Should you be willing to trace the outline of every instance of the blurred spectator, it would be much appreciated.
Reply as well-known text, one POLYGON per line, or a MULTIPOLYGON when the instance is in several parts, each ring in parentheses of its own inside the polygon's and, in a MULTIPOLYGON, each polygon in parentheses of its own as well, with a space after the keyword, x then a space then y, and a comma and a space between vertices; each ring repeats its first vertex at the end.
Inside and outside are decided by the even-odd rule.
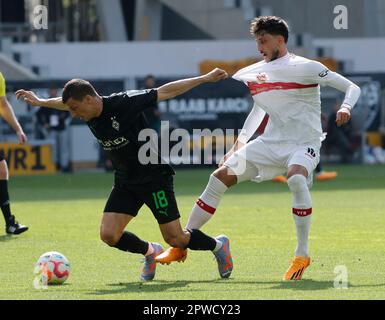
MULTIPOLYGON (((320 156, 320 160, 315 170, 315 177, 317 181, 327 181, 332 180, 336 178, 338 174, 336 171, 323 171, 322 159, 320 156)), ((321 113, 321 122, 324 133, 327 129, 328 123, 328 117, 325 113, 321 113)), ((321 149, 321 155, 324 148, 325 150, 325 145, 323 142, 321 149)))
MULTIPOLYGON (((159 135, 161 122, 160 117, 160 112, 158 106, 158 104, 155 104, 154 106, 150 108, 146 108, 144 111, 145 116, 149 124, 149 128, 150 128, 154 129, 159 135)), ((155 88, 156 84, 155 78, 153 75, 149 75, 145 77, 144 89, 148 89, 155 88)))
POLYGON ((48 139, 49 137, 49 127, 50 129, 49 122, 49 116, 47 111, 46 108, 39 108, 35 114, 36 120, 36 124, 35 135, 36 139, 48 139))
POLYGON ((340 103, 337 101, 333 111, 329 115, 327 123, 327 134, 325 142, 325 147, 329 150, 332 148, 336 150, 339 154, 341 159, 341 163, 351 163, 353 159, 354 151, 353 134, 352 125, 351 121, 340 127, 336 126, 336 114, 340 107, 340 103))
MULTIPOLYGON (((63 172, 70 172, 72 171, 70 163, 70 138, 69 125, 71 120, 68 112, 60 110, 45 108, 40 108, 36 114, 38 124, 40 124, 40 134, 46 138, 53 140, 54 142, 53 158, 56 164, 57 169, 63 172)), ((57 89, 51 88, 49 93, 50 98, 57 97, 57 89)))

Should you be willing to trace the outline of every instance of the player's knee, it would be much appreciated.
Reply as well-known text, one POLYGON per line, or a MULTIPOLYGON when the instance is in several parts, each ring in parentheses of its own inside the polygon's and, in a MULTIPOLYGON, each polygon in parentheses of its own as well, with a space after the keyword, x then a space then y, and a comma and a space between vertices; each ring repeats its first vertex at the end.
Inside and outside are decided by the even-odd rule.
POLYGON ((289 187, 292 192, 299 192, 303 190, 308 188, 307 181, 306 177, 300 174, 295 174, 289 178, 287 182, 289 187))
POLYGON ((213 172, 210 176, 210 178, 214 176, 216 178, 224 183, 225 182, 227 178, 226 171, 223 167, 222 167, 218 169, 213 172))
POLYGON ((113 232, 103 229, 101 229, 100 232, 100 239, 105 243, 110 246, 114 246, 119 240, 119 239, 113 232))
POLYGON ((1 161, 0 162, 0 180, 3 180, 8 179, 8 170, 5 160, 1 161))
POLYGON ((307 182, 307 186, 309 190, 312 188, 313 184, 313 179, 307 179, 306 184, 307 182))
POLYGON ((228 187, 230 187, 235 184, 236 184, 237 180, 236 179, 236 175, 230 175, 229 176, 227 167, 221 167, 212 173, 210 177, 215 177, 228 187))

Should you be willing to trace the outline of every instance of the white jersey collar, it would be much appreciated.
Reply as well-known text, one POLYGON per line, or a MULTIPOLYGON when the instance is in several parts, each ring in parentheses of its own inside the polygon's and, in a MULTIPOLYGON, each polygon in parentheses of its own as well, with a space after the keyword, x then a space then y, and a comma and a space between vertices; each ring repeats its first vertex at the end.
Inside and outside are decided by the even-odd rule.
POLYGON ((290 57, 290 53, 288 50, 287 53, 283 56, 275 60, 270 62, 272 64, 279 63, 289 58, 290 57))

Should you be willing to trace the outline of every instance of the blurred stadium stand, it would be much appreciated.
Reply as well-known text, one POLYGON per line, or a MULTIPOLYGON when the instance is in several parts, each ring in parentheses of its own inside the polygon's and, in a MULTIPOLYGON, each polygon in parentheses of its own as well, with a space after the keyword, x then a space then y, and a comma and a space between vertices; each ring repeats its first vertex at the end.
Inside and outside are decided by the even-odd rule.
MULTIPOLYGON (((134 89, 147 74, 154 74, 157 78, 170 80, 205 72, 215 66, 223 67, 232 74, 238 69, 259 59, 256 50, 256 45, 249 33, 250 20, 259 15, 277 15, 287 19, 292 32, 289 39, 289 47, 292 52, 320 61, 332 69, 344 74, 364 86, 363 96, 354 111, 358 116, 352 119, 354 129, 361 142, 357 161, 365 162, 364 152, 370 146, 384 148, 385 119, 385 66, 379 58, 385 56, 385 0, 345 0, 344 4, 348 9, 348 30, 336 30, 333 26, 333 8, 340 3, 335 0, 316 1, 296 0, 99 0, 0 0, 0 69, 7 79, 9 92, 23 86, 44 90, 53 82, 60 84, 71 78, 80 77, 92 81, 100 80, 101 88, 134 89), (44 5, 48 10, 48 29, 35 29, 33 23, 36 16, 34 9, 39 5, 44 5), (111 83, 120 83, 114 87, 111 83)), ((97 152, 81 153, 86 151, 78 146, 76 139, 73 143, 72 162, 97 162, 97 152)), ((341 97, 336 90, 328 89, 322 91, 324 113, 330 113, 334 104, 341 97)), ((33 130, 31 110, 13 99, 18 116, 33 130)), ((235 98, 244 99, 248 92, 231 91, 231 86, 218 84, 218 91, 224 92, 223 98, 235 98)), ((181 97, 189 103, 190 99, 202 99, 203 90, 196 90, 191 98, 181 97)), ((247 116, 246 111, 238 114, 236 124, 247 116)), ((172 115, 173 121, 179 117, 187 118, 185 113, 172 115)), ((2 129, 3 138, 8 138, 7 129, 2 129)), ((79 131, 79 124, 75 122, 72 129, 79 131)), ((335 161, 335 157, 327 155, 326 160, 335 161)), ((83 143, 94 141, 89 136, 83 143)), ((209 124, 201 120, 202 127, 209 124)), ((221 120, 221 114, 217 114, 217 120, 221 120)))

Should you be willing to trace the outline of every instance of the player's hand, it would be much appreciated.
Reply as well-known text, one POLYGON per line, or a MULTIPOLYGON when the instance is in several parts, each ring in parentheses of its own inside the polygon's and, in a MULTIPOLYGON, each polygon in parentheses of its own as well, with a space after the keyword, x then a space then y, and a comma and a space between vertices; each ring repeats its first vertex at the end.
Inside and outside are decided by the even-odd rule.
POLYGON ((25 144, 27 141, 28 140, 27 137, 23 131, 24 130, 18 130, 16 133, 20 144, 25 144))
POLYGON ((20 100, 23 100, 30 105, 35 106, 41 106, 42 100, 38 98, 38 97, 35 93, 31 91, 28 91, 21 89, 17 91, 16 92, 16 98, 20 100))
POLYGON ((221 69, 217 68, 216 68, 211 71, 203 76, 205 81, 208 82, 215 82, 228 78, 228 76, 227 72, 221 69))
POLYGON ((341 107, 338 111, 336 115, 336 123, 338 127, 339 127, 345 124, 350 120, 351 116, 350 109, 346 107, 342 106, 341 107))

